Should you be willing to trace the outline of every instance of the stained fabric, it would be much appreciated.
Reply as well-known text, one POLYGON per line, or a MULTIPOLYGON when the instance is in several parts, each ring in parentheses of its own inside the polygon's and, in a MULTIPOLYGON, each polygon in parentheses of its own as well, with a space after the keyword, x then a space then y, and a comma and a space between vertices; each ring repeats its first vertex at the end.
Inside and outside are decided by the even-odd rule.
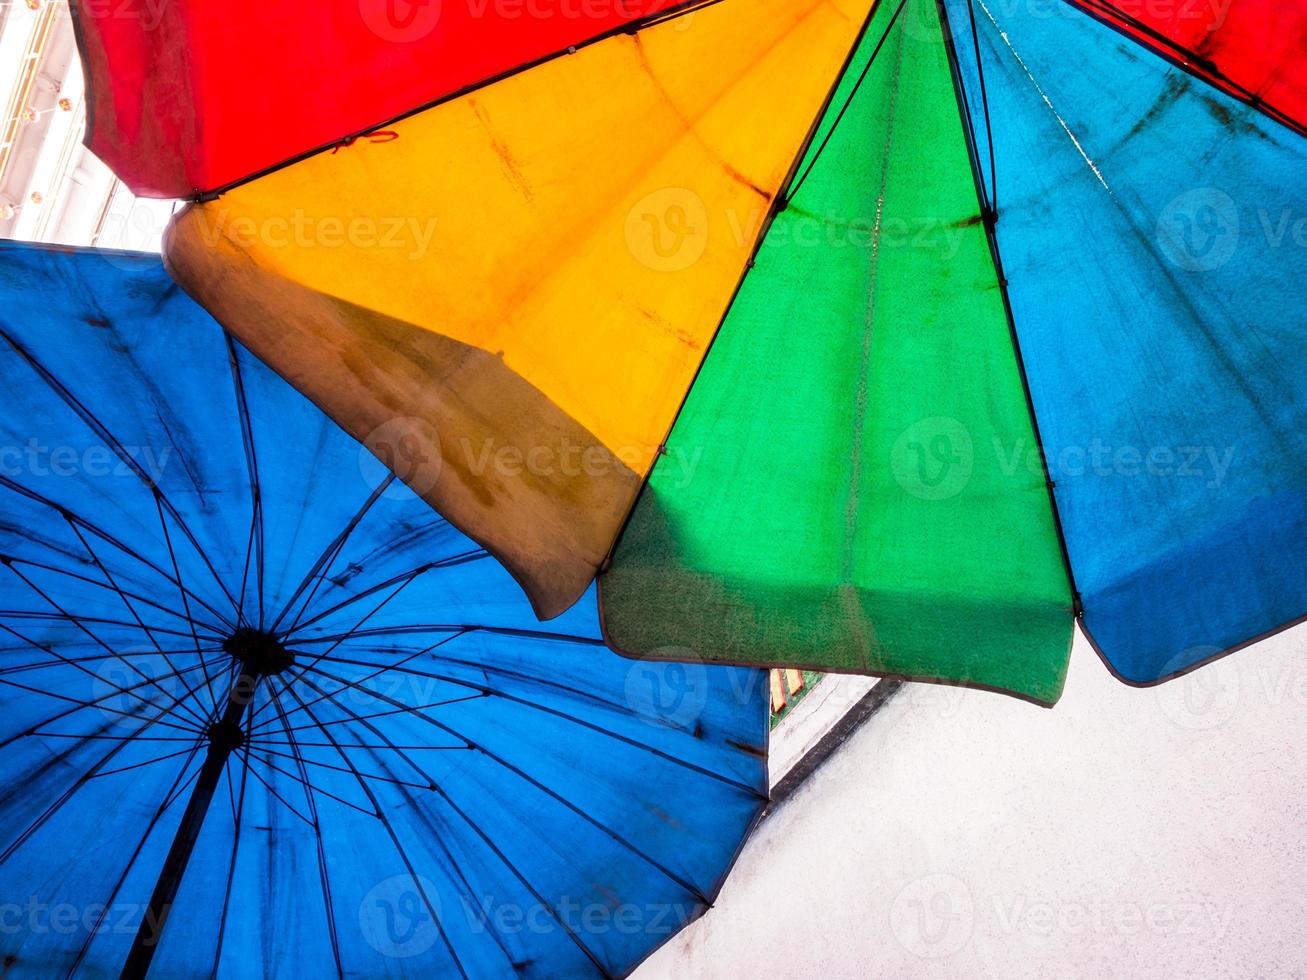
MULTIPOLYGON (((1307 4, 1297 0, 1182 0, 1167 4, 1131 2, 1114 3, 1109 0, 1070 0, 1072 5, 1089 12, 1230 95, 1256 107, 1301 133, 1307 134, 1307 61, 1302 57, 1307 48, 1307 4)), ((1221 103, 1212 103, 1214 112, 1221 103)))
POLYGON ((399 473, 457 526, 487 547, 522 582, 541 616, 555 616, 582 595, 610 548, 742 273, 776 192, 794 163, 869 13, 870 0, 757 0, 748 4, 719 3, 630 35, 615 36, 394 125, 395 139, 317 156, 189 208, 175 219, 165 243, 166 262, 178 281, 244 343, 363 441, 381 427, 403 431, 399 473))
POLYGON ((640 655, 776 664, 932 678, 999 688, 1043 702, 1055 702, 1063 686, 1073 625, 1070 591, 980 209, 934 0, 909 0, 901 14, 883 4, 844 77, 782 212, 769 230, 601 581, 603 620, 610 645, 640 655))
POLYGON ((88 86, 88 145, 136 194, 182 198, 223 186, 364 131, 440 98, 677 7, 675 0, 632 0, 614 3, 574 3, 567 0, 525 0, 495 4, 473 0, 335 0, 308 4, 295 0, 267 0, 254 5, 194 0, 185 3, 76 0, 72 4, 88 86))
POLYGON ((0 365, 6 396, 0 410, 0 867, 9 909, 0 942, 7 977, 119 976, 186 808, 221 737, 234 739, 152 963, 154 977, 416 976, 619 977, 708 905, 765 798, 768 691, 763 671, 629 662, 602 649, 592 596, 545 629, 508 575, 312 405, 224 333, 169 280, 156 257, 0 244, 0 365), (235 736, 215 723, 234 677, 258 662, 258 683, 235 736), (231 643, 242 629, 273 637, 295 660, 280 670, 266 649, 231 643))
POLYGON ((1135 44, 1087 16, 1043 18, 1021 9, 975 3, 976 38, 972 38, 967 0, 947 4, 987 187, 996 187, 997 241, 1087 630, 1113 668, 1129 682, 1156 682, 1307 614, 1307 567, 1296 544, 1307 530, 1307 400, 1302 283, 1307 280, 1307 253, 1300 233, 1307 210, 1307 140, 1157 58, 1141 57, 1135 44))

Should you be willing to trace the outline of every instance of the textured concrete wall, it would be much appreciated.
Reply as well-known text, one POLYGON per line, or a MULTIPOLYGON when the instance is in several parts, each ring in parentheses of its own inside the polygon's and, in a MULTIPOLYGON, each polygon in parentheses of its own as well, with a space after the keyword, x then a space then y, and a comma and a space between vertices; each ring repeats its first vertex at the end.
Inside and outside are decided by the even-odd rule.
POLYGON ((1114 681, 1085 642, 1077 640, 1066 696, 1052 712, 993 695, 910 684, 758 830, 714 909, 641 967, 636 980, 664 978, 852 977, 1307 977, 1302 935, 1307 924, 1307 629, 1299 628, 1159 689, 1135 690, 1114 681))

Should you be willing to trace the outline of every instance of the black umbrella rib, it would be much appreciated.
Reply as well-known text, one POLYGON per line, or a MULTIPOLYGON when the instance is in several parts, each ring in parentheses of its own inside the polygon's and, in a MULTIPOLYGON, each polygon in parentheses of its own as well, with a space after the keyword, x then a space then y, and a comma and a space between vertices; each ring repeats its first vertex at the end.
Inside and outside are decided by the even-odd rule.
MULTIPOLYGON (((0 613, 0 618, 19 620, 54 621, 72 623, 76 621, 106 626, 133 629, 137 627, 130 621, 112 619, 105 617, 78 615, 56 612, 45 612, 34 610, 22 610, 2 609, 0 613)), ((160 628, 159 632, 166 632, 170 635, 187 639, 191 639, 191 634, 178 631, 166 631, 160 628)), ((212 648, 216 649, 219 642, 218 638, 212 638, 212 648)), ((195 652, 192 646, 180 652, 195 652)), ((148 651, 139 651, 143 655, 153 655, 148 651)))
POLYGON ((330 642, 343 638, 355 639, 388 636, 404 636, 443 632, 469 633, 478 632, 522 638, 561 642, 596 647, 605 647, 604 641, 596 638, 563 633, 508 627, 501 627, 473 624, 416 624, 407 626, 390 626, 351 631, 346 634, 330 634, 312 637, 295 637, 296 646, 303 646, 311 643, 330 642))
MULTIPOLYGON (((167 804, 158 807, 146 826, 106 901, 100 905, 101 911, 95 922, 95 928, 89 929, 85 941, 70 966, 67 977, 72 978, 76 973, 95 939, 99 934, 99 926, 112 907, 122 887, 140 855, 151 834, 167 809, 167 804)), ((165 796, 165 801, 177 792, 200 747, 200 741, 196 739, 189 758, 182 766, 165 796)))
MULTIPOLYGON (((423 714, 414 713, 414 717, 434 726, 446 734, 463 742, 556 801, 638 857, 705 906, 711 905, 710 900, 697 886, 679 876, 617 831, 587 813, 578 805, 561 793, 525 772, 485 746, 463 734, 452 726, 423 714)), ((404 753, 399 751, 399 756, 429 779, 429 775, 404 753)), ((362 721, 364 726, 389 744, 389 740, 373 725, 362 721)), ((319 670, 315 672, 333 680, 341 680, 327 672, 319 670)), ((355 711, 337 702, 333 697, 333 702, 353 716, 355 711)), ((305 682, 316 687, 310 680, 305 682)))
POLYGON ((242 834, 242 820, 244 809, 248 776, 246 772, 242 771, 238 802, 232 784, 231 767, 227 767, 224 773, 227 782, 229 798, 232 802, 232 809, 234 833, 224 892, 224 897, 210 976, 211 980, 216 980, 219 970, 229 915, 239 848, 242 834))
MULTIPOLYGON (((195 646, 196 652, 200 653, 200 641, 194 618, 191 612, 186 590, 182 584, 184 580, 168 528, 161 498, 156 495, 155 501, 161 528, 177 581, 186 616, 186 620, 190 627, 195 646)), ((216 710, 216 700, 212 707, 216 710)))
POLYGON ((286 636, 297 630, 306 629, 323 620, 407 577, 414 577, 428 572, 462 565, 488 558, 488 553, 481 549, 477 549, 433 562, 429 562, 377 584, 357 593, 303 622, 297 620, 286 632, 286 636))
MULTIPOLYGON (((31 728, 8 737, 0 742, 1 750, 20 738, 32 736, 37 730, 78 712, 94 707, 101 711, 132 718, 140 717, 138 713, 109 707, 100 703, 120 693, 115 691, 92 700, 84 700, 0 678, 0 684, 16 688, 35 694, 74 704, 74 707, 44 720, 31 728)), ((160 717, 157 723, 166 727, 193 734, 199 731, 193 726, 187 726, 164 720, 160 717)), ((158 702, 143 701, 153 707, 159 707, 158 702)), ((141 683, 128 690, 146 685, 141 683)))
MULTIPOLYGON (((377 812, 377 816, 404 864, 407 871, 430 914, 444 945, 460 974, 466 980, 470 979, 447 934, 438 914, 426 892, 408 855, 394 827, 386 816, 375 794, 348 756, 337 746, 336 751, 350 769, 359 785, 377 812)), ((286 687, 287 692, 298 701, 302 702, 297 692, 292 687, 286 687)), ((323 729, 328 741, 337 742, 327 730, 323 729)), ((311 709, 306 709, 310 717, 316 719, 311 709)))
MULTIPOLYGON (((484 691, 462 697, 452 698, 416 705, 412 705, 361 715, 361 719, 373 719, 389 717, 406 712, 410 713, 431 708, 443 707, 475 700, 488 696, 484 691)), ((312 724, 298 725, 288 730, 293 731, 313 730, 323 724, 331 725, 352 723, 352 719, 345 718, 312 724)), ((408 747, 436 751, 460 750, 467 749, 467 745, 451 746, 420 745, 408 747)), ((321 746, 326 743, 312 743, 299 740, 301 745, 321 746)), ((326 696, 309 701, 310 706, 326 699, 326 696)), ((255 736, 264 742, 269 741, 265 736, 255 736)), ((293 708, 288 715, 301 709, 293 708)))
POLYGON ((79 741, 99 741, 164 742, 176 743, 181 742, 189 744, 194 743, 198 735, 192 737, 170 736, 155 736, 88 734, 38 731, 25 732, 26 737, 58 738, 79 741))
MULTIPOLYGON (((85 539, 75 522, 65 515, 65 519, 79 540, 86 549, 112 589, 126 607, 141 630, 145 632, 150 641, 161 655, 170 670, 176 670, 176 666, 146 626, 137 611, 106 567, 102 563, 98 555, 85 539)), ((196 642, 196 654, 200 656, 201 662, 207 666, 207 656, 200 650, 198 637, 194 622, 190 617, 188 612, 187 619, 196 642)), ((188 694, 199 703, 198 695, 192 690, 184 677, 178 674, 178 679, 186 689, 188 694)))
POLYGON ((394 474, 390 474, 369 496, 338 535, 315 561, 282 610, 273 622, 270 630, 275 633, 284 619, 290 612, 306 589, 313 587, 301 610, 309 605, 327 572, 367 514, 395 481, 394 474))
MULTIPOLYGON (((297 629, 307 629, 322 619, 335 614, 399 583, 405 583, 420 576, 433 567, 432 563, 426 563, 407 570, 379 583, 374 584, 342 601, 302 623, 296 622, 282 634, 289 641, 297 629)), ((353 630, 341 635, 347 637, 353 634, 353 630)))
MULTIPOLYGON (((450 636, 436 644, 423 650, 416 651, 393 665, 366 664, 365 666, 375 666, 379 669, 373 673, 358 680, 351 682, 346 689, 354 689, 388 670, 396 668, 426 653, 455 638, 455 636, 450 636)), ((321 696, 309 703, 310 705, 315 704, 325 699, 325 696, 321 696)), ((269 719, 262 723, 260 727, 270 724, 277 719, 269 719)), ((292 709, 291 714, 295 711, 301 709, 292 709)), ((309 666, 317 662, 315 659, 309 666)))
MULTIPOLYGON (((487 685, 445 675, 414 671, 401 667, 392 667, 400 672, 412 672, 460 686, 485 692, 531 709, 544 712, 574 723, 642 750, 674 764, 735 787, 755 798, 763 798, 756 789, 725 775, 706 769, 641 742, 565 712, 487 685)), ((378 698, 403 707, 402 703, 379 694, 375 694, 378 698)), ((319 669, 318 673, 332 677, 319 669)), ((626 708, 623 713, 630 714, 630 709, 626 708)), ((333 658, 340 662, 349 662, 338 658, 333 658)))
MULTIPOLYGON (((125 748, 128 743, 120 742, 115 744, 103 755, 81 776, 26 827, 0 854, 0 865, 6 861, 38 830, 75 796, 82 786, 86 785, 100 768, 107 764, 125 748)), ((137 732, 145 731, 158 721, 157 717, 145 720, 137 732)), ((135 719, 140 720, 140 713, 130 716, 135 719)))
MULTIPOLYGON (((143 565, 177 587, 182 588, 182 584, 153 562, 94 522, 78 514, 71 512, 65 507, 47 497, 17 483, 8 477, 0 474, 0 486, 50 508, 66 518, 76 522, 95 535, 143 565)), ((195 593, 190 593, 191 597, 229 630, 235 629, 234 625, 220 612, 195 593)))
MULTIPOLYGON (((378 814, 319 786, 312 781, 311 777, 298 775, 282 767, 266 756, 270 754, 300 762, 300 758, 292 754, 277 752, 273 753, 257 744, 246 748, 247 762, 249 758, 254 758, 267 767, 300 785, 306 790, 306 798, 310 791, 331 799, 366 816, 376 818, 378 814)), ((301 760, 304 765, 313 765, 347 773, 351 770, 311 760, 301 760)), ((290 809, 316 829, 314 820, 301 814, 278 794, 273 793, 290 809)), ((253 774, 259 778, 257 771, 253 774)))
MULTIPOLYGON (((117 685, 105 678, 100 677, 93 671, 83 665, 63 656, 51 646, 41 644, 19 632, 5 622, 0 621, 0 629, 52 656, 63 665, 70 666, 93 678, 98 678, 121 693, 130 695, 143 703, 152 704, 150 700, 130 689, 117 685)), ((149 677, 111 648, 97 640, 108 653, 113 654, 143 678, 146 684, 152 684, 164 695, 169 696, 159 683, 159 679, 149 677)), ((172 704, 185 710, 202 725, 204 721, 187 706, 181 704, 181 698, 172 698, 172 704)))
MULTIPOLYGON (((482 672, 488 685, 481 685, 456 679, 450 675, 403 667, 407 660, 391 665, 385 665, 386 669, 393 670, 466 686, 475 686, 497 694, 506 693, 502 690, 488 686, 489 675, 493 674, 530 685, 548 687, 624 714, 630 714, 629 705, 541 676, 532 675, 487 663, 479 663, 428 653, 429 657, 433 660, 482 672)), ((356 660, 334 655, 330 662, 363 666, 383 666, 374 662, 356 660)), ((366 647, 361 652, 385 653, 389 652, 380 648, 366 647)))
MULTIPOLYGON (((61 575, 100 589, 108 589, 105 583, 71 570, 47 563, 16 556, 7 556, 14 564, 39 569, 61 575)), ((124 595, 141 604, 149 606, 156 611, 165 613, 184 622, 186 617, 181 613, 163 604, 136 593, 124 590, 124 595)), ((152 632, 170 636, 182 636, 189 637, 191 633, 156 625, 146 628, 152 632)), ((212 630, 211 624, 201 624, 212 630)), ((217 639, 218 630, 214 630, 214 638, 217 639)))
MULTIPOLYGON (((352 767, 343 767, 325 761, 303 758, 304 765, 349 774, 359 773, 367 778, 381 782, 429 791, 432 787, 429 777, 427 783, 422 783, 391 776, 363 772, 352 767)), ((336 796, 309 780, 305 781, 278 767, 270 760, 261 760, 272 768, 326 796, 328 796, 371 816, 378 816, 336 796)), ((269 748, 264 743, 257 743, 250 751, 292 760, 298 759, 294 754, 269 748)), ((343 745, 329 741, 326 745, 338 750, 354 747, 363 748, 372 748, 369 746, 357 746, 343 745)))
MULTIPOLYGON (((57 661, 44 660, 39 662, 33 662, 16 664, 0 667, 0 677, 8 675, 36 670, 49 669, 61 664, 57 661)), ((67 658, 67 663, 86 663, 116 659, 121 655, 115 653, 105 653, 76 657, 67 658)), ((153 653, 146 653, 145 656, 153 656, 153 653)), ((182 650, 183 654, 189 652, 182 650)))
MULTIPOLYGON (((318 811, 314 789, 309 782, 307 772, 297 741, 288 728, 286 734, 296 754, 297 767, 304 784, 304 792, 308 808, 313 820, 320 886, 323 899, 324 913, 328 926, 328 932, 338 979, 343 980, 344 973, 325 848, 321 824, 321 817, 318 811)), ((273 693, 278 716, 284 719, 285 713, 279 694, 274 688, 273 693)), ((252 725, 246 739, 252 738, 252 725)))
POLYGON ((244 756, 245 764, 243 768, 257 779, 265 788, 270 795, 276 799, 296 817, 312 827, 312 820, 287 801, 265 778, 254 769, 251 757, 251 752, 248 746, 241 746, 240 753, 244 756))
MULTIPOLYGON (((194 748, 181 749, 153 758, 114 769, 99 771, 90 778, 102 778, 108 776, 115 775, 146 767, 182 755, 193 754, 194 748)), ((200 737, 190 740, 198 745, 200 737)))
MULTIPOLYGON (((422 568, 413 573, 406 579, 400 582, 397 587, 376 606, 362 617, 356 624, 356 628, 363 625, 393 600, 416 578, 421 574, 422 568)), ((289 687, 290 683, 303 677, 304 673, 332 653, 332 651, 339 646, 339 642, 319 654, 305 666, 296 668, 294 676, 284 681, 282 686, 289 687)), ((262 710, 262 706, 253 713, 257 715, 257 710, 262 710)))
MULTIPOLYGON (((133 619, 160 653, 163 651, 154 634, 146 625, 125 591, 120 586, 101 560, 97 552, 90 545, 78 524, 69 515, 63 514, 65 521, 83 547, 90 556, 93 563, 103 576, 110 590, 116 594, 133 619)), ((175 665, 169 664, 170 669, 175 669, 175 665)))
POLYGON ((160 507, 168 510, 209 570, 217 584, 234 606, 236 601, 217 572, 216 568, 181 514, 169 500, 155 481, 91 409, 80 400, 48 369, 29 351, 0 327, 0 335, 62 401, 98 435, 122 462, 153 494, 160 507))
POLYGON ((240 601, 237 607, 237 616, 243 621, 243 609, 252 554, 255 568, 258 605, 258 625, 261 630, 264 624, 265 541, 261 486, 256 446, 246 390, 239 363, 238 351, 233 337, 224 331, 223 335, 227 348, 229 365, 236 401, 246 464, 251 486, 252 500, 251 529, 242 579, 240 601))

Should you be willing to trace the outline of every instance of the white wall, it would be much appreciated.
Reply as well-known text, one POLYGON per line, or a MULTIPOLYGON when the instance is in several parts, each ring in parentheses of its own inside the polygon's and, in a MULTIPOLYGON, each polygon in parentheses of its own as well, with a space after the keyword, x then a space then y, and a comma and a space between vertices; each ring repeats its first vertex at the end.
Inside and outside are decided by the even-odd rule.
POLYGON ((851 977, 1307 977, 1307 953, 1302 944, 1307 908, 1307 630, 1301 627, 1160 688, 1138 691, 1114 681, 1085 642, 1077 639, 1065 697, 1051 712, 993 694, 909 684, 789 800, 761 824, 714 908, 638 970, 637 980, 665 978, 851 977))

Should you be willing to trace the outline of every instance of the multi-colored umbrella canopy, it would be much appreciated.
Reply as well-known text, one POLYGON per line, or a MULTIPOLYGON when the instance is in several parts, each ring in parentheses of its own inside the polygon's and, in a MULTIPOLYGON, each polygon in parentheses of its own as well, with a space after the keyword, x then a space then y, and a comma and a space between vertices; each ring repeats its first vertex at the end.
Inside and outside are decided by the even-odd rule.
POLYGON ((766 674, 746 669, 633 663, 602 649, 592 593, 558 622, 542 628, 510 577, 312 405, 224 333, 168 279, 157 257, 0 244, 0 367, 7 397, 0 409, 0 816, 5 912, 0 947, 6 977, 157 977, 456 976, 621 976, 710 902, 766 797, 766 674))
POLYGON ((1302 616, 1307 609, 1307 564, 1283 546, 1307 528, 1307 403, 1303 289, 1307 250, 1286 238, 1307 216, 1307 139, 1155 58, 1078 10, 1058 4, 1048 16, 963 0, 945 3, 950 51, 930 0, 909 0, 898 26, 882 6, 862 47, 885 44, 871 68, 851 67, 826 148, 806 163, 729 314, 600 586, 607 632, 615 647, 644 654, 677 643, 735 663, 772 660, 964 680, 1053 702, 1063 687, 1074 591, 1085 629, 1123 680, 1146 683, 1169 677, 1302 616), (1039 439, 1032 430, 1021 379, 1027 378, 1039 439), (672 464, 697 459, 692 475, 672 464))
POLYGON ((1285 548, 1307 520, 1301 351, 1304 197, 1307 3, 1175 4, 1147 12, 1094 0, 1011 6, 972 0, 722 0, 631 22, 568 55, 525 65, 353 143, 319 153, 190 206, 171 227, 165 255, 176 278, 248 346, 363 441, 380 425, 403 430, 410 452, 388 461, 433 504, 505 563, 545 616, 568 607, 599 569, 605 632, 612 646, 636 654, 898 674, 995 687, 1048 703, 1059 696, 1076 615, 1122 679, 1143 684, 1172 676, 1300 617, 1307 611, 1307 564, 1285 548))

